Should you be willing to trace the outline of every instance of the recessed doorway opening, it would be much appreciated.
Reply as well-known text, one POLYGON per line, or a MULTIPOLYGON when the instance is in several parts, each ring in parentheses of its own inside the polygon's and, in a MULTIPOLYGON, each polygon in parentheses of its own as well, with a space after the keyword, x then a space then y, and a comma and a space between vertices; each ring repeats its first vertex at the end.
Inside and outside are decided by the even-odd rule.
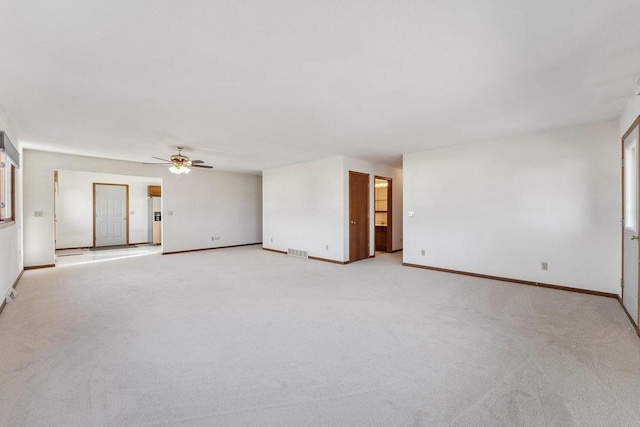
POLYGON ((64 261, 59 265, 83 262, 161 252, 161 190, 162 182, 161 178, 61 170, 55 170, 53 178, 54 182, 54 228, 56 263, 64 261), (156 248, 146 248, 156 244, 156 248))
POLYGON ((388 178, 376 176, 374 183, 374 200, 375 252, 385 252, 389 253, 393 251, 392 244, 392 179, 388 178))

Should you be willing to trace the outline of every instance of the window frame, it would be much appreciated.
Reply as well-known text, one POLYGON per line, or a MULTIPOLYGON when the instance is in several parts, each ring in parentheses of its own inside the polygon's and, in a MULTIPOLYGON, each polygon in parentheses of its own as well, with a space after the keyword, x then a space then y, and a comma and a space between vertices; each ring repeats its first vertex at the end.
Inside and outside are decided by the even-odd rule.
POLYGON ((0 217, 0 229, 15 223, 15 214, 16 208, 15 203, 16 181, 15 166, 10 162, 5 153, 0 152, 0 162, 4 163, 4 167, 0 169, 0 185, 6 189, 5 199, 9 202, 9 212, 5 214, 6 218, 0 217), (5 180, 8 175, 10 178, 10 185, 7 189, 7 184, 5 180))

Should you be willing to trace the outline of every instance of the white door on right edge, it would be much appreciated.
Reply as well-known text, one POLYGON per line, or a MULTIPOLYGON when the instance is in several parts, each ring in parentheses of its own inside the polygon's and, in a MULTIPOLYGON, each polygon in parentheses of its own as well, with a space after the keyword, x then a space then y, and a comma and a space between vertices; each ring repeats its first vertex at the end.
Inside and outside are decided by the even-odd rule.
POLYGON ((639 228, 638 219, 638 199, 639 183, 638 170, 639 157, 638 125, 626 138, 623 143, 624 160, 623 186, 624 184, 623 201, 623 299, 624 306, 634 322, 638 325, 638 270, 639 264, 638 243, 639 228))

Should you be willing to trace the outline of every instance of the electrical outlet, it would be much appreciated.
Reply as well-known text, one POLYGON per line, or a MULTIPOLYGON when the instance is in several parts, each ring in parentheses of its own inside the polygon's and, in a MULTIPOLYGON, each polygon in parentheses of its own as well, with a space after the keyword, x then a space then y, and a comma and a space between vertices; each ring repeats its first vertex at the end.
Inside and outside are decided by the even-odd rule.
POLYGON ((544 270, 548 270, 548 263, 546 262, 541 262, 541 269, 544 270))
POLYGON ((270 238, 270 242, 272 243, 273 242, 273 238, 270 238))
POLYGON ((211 241, 215 241, 216 240, 214 236, 212 236, 211 239, 211 241))
POLYGON ((325 245, 325 250, 329 250, 329 246, 327 245, 325 245))
POLYGON ((422 249, 421 251, 421 255, 424 256, 425 256, 425 249, 422 249))
POLYGON ((135 212, 134 211, 130 211, 130 215, 134 215, 135 212))
POLYGON ((167 211, 167 216, 173 216, 173 212, 174 211, 171 210, 167 211))

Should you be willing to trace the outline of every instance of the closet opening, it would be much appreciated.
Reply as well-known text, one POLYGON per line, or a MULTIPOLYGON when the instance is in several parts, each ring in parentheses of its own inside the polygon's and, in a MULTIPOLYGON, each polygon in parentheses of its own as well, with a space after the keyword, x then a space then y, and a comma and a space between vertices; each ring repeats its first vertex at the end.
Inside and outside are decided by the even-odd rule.
POLYGON ((374 186, 374 209, 375 231, 375 248, 376 252, 392 252, 392 180, 388 178, 376 176, 374 186))

